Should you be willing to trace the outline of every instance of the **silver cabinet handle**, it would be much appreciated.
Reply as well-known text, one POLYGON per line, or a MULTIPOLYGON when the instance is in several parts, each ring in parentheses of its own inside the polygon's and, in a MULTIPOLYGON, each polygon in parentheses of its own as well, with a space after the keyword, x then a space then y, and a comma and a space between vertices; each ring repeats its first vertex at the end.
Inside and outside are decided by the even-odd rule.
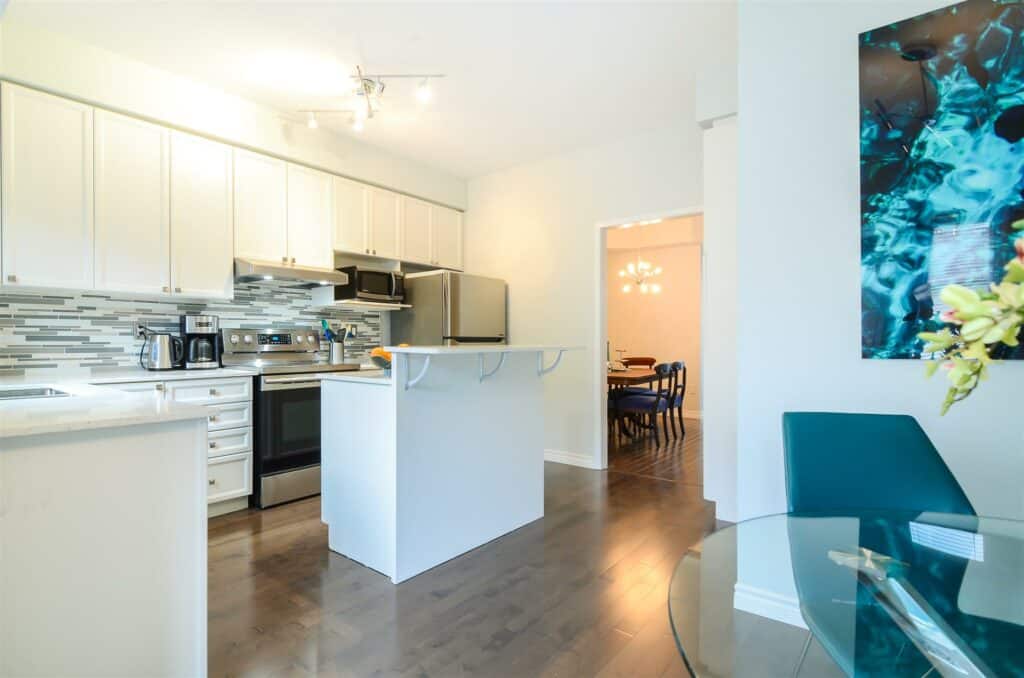
POLYGON ((164 286, 163 285, 162 290, 165 293, 169 293, 170 291, 170 287, 168 286, 164 286))
POLYGON ((182 288, 180 287, 175 287, 174 290, 176 293, 180 293, 182 292, 182 288))
POLYGON ((211 485, 215 485, 216 482, 215 479, 209 479, 208 481, 208 485, 213 486, 211 485))
POLYGON ((368 247, 366 250, 365 248, 365 253, 369 254, 370 253, 370 249, 368 247))
POLYGON ((293 266, 296 262, 296 259, 297 258, 293 257, 291 259, 291 263, 293 266))
POLYGON ((209 441, 209 448, 212 449, 216 448, 217 447, 217 443, 214 441, 209 441))
POLYGON ((12 274, 7 276, 7 281, 12 283, 17 282, 17 276, 12 274))
POLYGON ((287 263, 287 256, 283 256, 281 259, 282 261, 282 263, 287 263))
POLYGON ((210 388, 209 390, 209 394, 210 396, 214 396, 218 395, 218 390, 217 392, 216 388, 210 388))
POLYGON ((216 422, 218 419, 218 415, 210 415, 208 418, 210 422, 216 422))
POLYGON ((158 383, 154 385, 154 389, 157 391, 164 391, 165 389, 165 385, 161 383, 158 383))
POLYGON ((375 256, 377 253, 375 249, 374 248, 372 252, 375 256))

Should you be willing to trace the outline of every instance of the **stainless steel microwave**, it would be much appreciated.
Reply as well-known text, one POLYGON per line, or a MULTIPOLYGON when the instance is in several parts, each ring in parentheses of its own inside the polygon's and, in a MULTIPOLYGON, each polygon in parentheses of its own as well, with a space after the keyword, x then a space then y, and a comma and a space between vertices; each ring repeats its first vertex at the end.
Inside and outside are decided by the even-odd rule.
POLYGON ((405 274, 399 271, 371 269, 353 266, 339 268, 338 270, 348 275, 348 284, 334 286, 334 300, 351 299, 378 302, 402 302, 405 298, 405 274))

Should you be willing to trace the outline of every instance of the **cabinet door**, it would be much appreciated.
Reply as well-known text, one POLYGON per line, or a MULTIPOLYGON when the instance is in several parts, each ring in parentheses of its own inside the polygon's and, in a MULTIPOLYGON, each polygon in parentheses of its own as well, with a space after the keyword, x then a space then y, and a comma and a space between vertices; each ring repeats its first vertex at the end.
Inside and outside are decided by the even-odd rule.
POLYGON ((206 298, 231 298, 233 294, 233 241, 231 149, 221 144, 180 132, 171 132, 171 276, 174 293, 184 296, 206 298))
POLYGON ((400 257, 399 220, 400 203, 398 194, 381 189, 370 188, 370 228, 370 254, 380 257, 396 259, 400 257))
POLYGON ((431 241, 431 207, 428 203, 407 197, 402 197, 402 260, 426 264, 433 264, 431 241))
POLYGON ((272 262, 283 262, 288 253, 287 234, 287 192, 286 163, 271 157, 234 148, 233 157, 234 187, 233 192, 234 222, 234 256, 272 262))
POLYGON ((335 176, 333 180, 334 198, 334 250, 363 254, 370 254, 370 248, 368 240, 368 188, 364 185, 335 176))
POLYGON ((434 264, 446 268, 457 270, 463 270, 462 225, 462 214, 454 210, 437 206, 432 206, 432 223, 434 246, 434 264))
POLYGON ((89 106, 3 82, 1 99, 0 144, 2 148, 2 270, 4 284, 86 289, 93 287, 93 109, 89 106))
POLYGON ((288 206, 287 211, 288 255, 291 263, 302 266, 333 268, 333 250, 331 244, 333 232, 332 191, 332 176, 326 173, 292 164, 287 165, 288 206))
POLYGON ((97 109, 94 114, 95 222, 95 288, 104 290, 162 294, 170 293, 170 272, 169 131, 165 128, 128 117, 97 109))

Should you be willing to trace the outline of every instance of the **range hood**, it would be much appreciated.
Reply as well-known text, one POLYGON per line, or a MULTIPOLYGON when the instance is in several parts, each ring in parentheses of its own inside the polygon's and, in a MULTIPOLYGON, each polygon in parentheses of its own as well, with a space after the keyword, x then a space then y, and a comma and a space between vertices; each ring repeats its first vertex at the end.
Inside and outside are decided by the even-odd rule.
POLYGON ((348 275, 334 269, 294 265, 244 258, 234 258, 234 281, 239 282, 261 282, 267 280, 273 280, 292 281, 302 283, 301 287, 310 288, 327 285, 343 285, 348 283, 348 275))

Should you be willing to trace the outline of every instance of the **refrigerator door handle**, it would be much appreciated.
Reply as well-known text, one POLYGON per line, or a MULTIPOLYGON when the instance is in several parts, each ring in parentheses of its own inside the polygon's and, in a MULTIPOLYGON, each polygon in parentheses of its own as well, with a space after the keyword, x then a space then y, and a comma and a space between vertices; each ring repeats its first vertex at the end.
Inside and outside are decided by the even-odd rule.
POLYGON ((451 277, 450 272, 443 272, 442 277, 442 343, 445 345, 454 345, 450 338, 452 334, 454 306, 451 290, 451 277))

